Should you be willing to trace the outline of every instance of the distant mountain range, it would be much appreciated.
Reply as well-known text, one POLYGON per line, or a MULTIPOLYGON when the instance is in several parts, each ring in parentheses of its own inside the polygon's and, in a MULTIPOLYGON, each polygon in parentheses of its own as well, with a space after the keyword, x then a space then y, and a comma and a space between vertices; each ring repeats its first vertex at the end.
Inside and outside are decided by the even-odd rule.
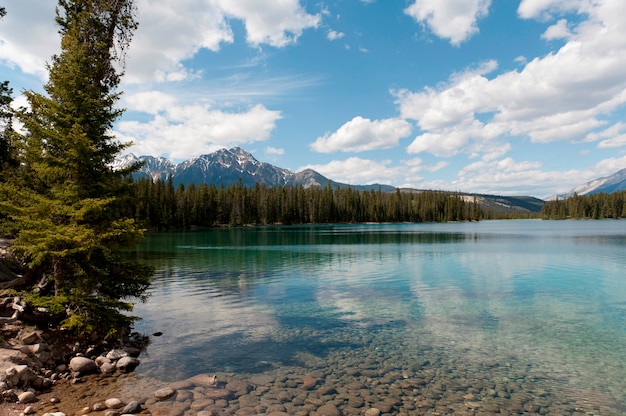
MULTIPOLYGON (((385 184, 351 185, 333 181, 313 170, 308 169, 295 173, 289 170, 256 160, 252 155, 241 148, 237 147, 230 149, 224 149, 176 164, 163 157, 127 155, 115 161, 114 168, 120 169, 137 162, 145 163, 139 171, 132 175, 136 178, 150 178, 154 180, 168 180, 171 174, 173 185, 208 184, 227 187, 241 181, 244 186, 253 187, 258 183, 269 187, 280 186, 326 187, 329 183, 334 189, 348 187, 360 191, 381 190, 381 192, 395 192, 398 188, 385 184)), ((515 211, 540 212, 544 200, 528 196, 502 196, 460 193, 466 201, 477 201, 484 208, 500 211, 515 211)), ((421 192, 416 189, 400 189, 401 192, 421 192)))
POLYGON ((600 193, 611 193, 626 190, 626 169, 623 169, 609 176, 598 178, 580 185, 566 193, 558 195, 558 199, 564 199, 573 196, 575 193, 579 195, 588 195, 600 193))
POLYGON ((122 168, 137 162, 144 162, 143 167, 134 174, 134 178, 148 177, 154 180, 167 180, 170 175, 175 186, 180 184, 187 185, 193 183, 197 185, 202 183, 228 187, 241 180, 242 184, 247 187, 254 187, 256 183, 268 186, 302 186, 306 188, 314 186, 325 187, 330 183, 333 188, 349 186, 357 190, 379 190, 386 192, 396 190, 394 186, 377 184, 367 185, 348 185, 333 181, 313 170, 308 169, 295 173, 287 169, 280 168, 268 163, 260 162, 249 153, 240 147, 229 149, 223 149, 185 161, 177 165, 165 158, 160 157, 127 155, 115 161, 114 168, 122 168))

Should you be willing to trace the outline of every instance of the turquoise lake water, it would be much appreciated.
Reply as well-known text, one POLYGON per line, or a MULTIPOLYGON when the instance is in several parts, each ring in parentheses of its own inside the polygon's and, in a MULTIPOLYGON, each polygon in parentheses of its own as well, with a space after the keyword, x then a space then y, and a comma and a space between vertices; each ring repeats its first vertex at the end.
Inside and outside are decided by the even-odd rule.
POLYGON ((136 306, 135 313, 143 318, 135 328, 146 335, 160 330, 164 335, 153 338, 136 373, 166 381, 180 380, 202 373, 226 372, 252 376, 266 373, 275 375, 294 367, 319 371, 347 386, 357 376, 392 384, 417 379, 421 396, 431 389, 441 399, 455 384, 472 393, 472 400, 491 400, 497 406, 514 406, 519 396, 521 404, 536 403, 535 413, 559 413, 558 408, 597 414, 621 414, 626 411, 626 221, 489 221, 474 223, 343 225, 292 227, 246 227, 149 234, 137 251, 138 257, 157 267, 148 302, 136 306))

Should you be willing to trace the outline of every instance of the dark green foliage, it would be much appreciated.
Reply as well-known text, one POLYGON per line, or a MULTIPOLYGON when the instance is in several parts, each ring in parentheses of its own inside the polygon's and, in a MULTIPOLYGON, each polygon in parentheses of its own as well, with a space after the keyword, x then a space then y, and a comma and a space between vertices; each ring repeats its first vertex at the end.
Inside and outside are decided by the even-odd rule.
POLYGON ((0 82, 0 180, 6 176, 6 171, 17 166, 17 161, 15 152, 15 148, 13 144, 13 130, 12 126, 13 116, 13 111, 10 105, 12 101, 12 90, 9 86, 9 81, 0 82))
POLYGON ((542 211, 542 215, 544 219, 617 219, 626 218, 626 191, 610 193, 601 193, 581 196, 576 194, 569 198, 565 199, 550 201, 545 204, 542 211))
POLYGON ((68 1, 60 0, 56 18, 62 37, 61 54, 52 58, 45 95, 30 91, 24 92, 31 108, 17 113, 26 133, 16 136, 21 166, 0 188, 3 197, 0 209, 7 217, 6 226, 17 232, 12 249, 40 281, 40 302, 51 304, 63 303, 67 314, 64 325, 80 331, 97 331, 102 335, 110 335, 132 319, 121 312, 132 310, 131 298, 143 298, 151 273, 149 268, 126 259, 125 252, 142 238, 142 230, 132 218, 125 216, 124 210, 135 185, 124 178, 139 166, 133 166, 123 171, 113 171, 111 164, 126 144, 117 142, 109 132, 122 110, 114 108, 120 94, 115 91, 121 76, 113 64, 126 47, 135 28, 132 1, 96 2, 85 0, 68 1))
POLYGON ((134 215, 136 219, 152 229, 207 227, 219 225, 246 225, 332 223, 469 221, 482 219, 482 212, 476 201, 467 201, 458 194, 438 191, 407 192, 357 191, 348 187, 333 190, 330 185, 323 188, 313 187, 305 189, 301 186, 268 187, 258 184, 253 188, 244 187, 241 182, 226 188, 207 184, 173 187, 171 180, 153 182, 148 179, 140 179, 136 185, 136 204, 128 206, 127 215, 134 215))

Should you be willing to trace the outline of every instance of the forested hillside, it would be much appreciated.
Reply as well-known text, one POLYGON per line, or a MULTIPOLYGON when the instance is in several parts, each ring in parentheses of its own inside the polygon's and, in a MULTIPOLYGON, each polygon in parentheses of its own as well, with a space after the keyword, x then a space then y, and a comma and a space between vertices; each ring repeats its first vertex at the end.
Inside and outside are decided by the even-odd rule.
POLYGON ((267 187, 258 184, 251 189, 240 183, 227 187, 204 184, 174 187, 173 181, 153 181, 141 178, 136 184, 136 198, 127 204, 129 216, 133 216, 151 229, 202 227, 221 225, 243 225, 331 223, 467 221, 479 220, 484 215, 477 202, 467 201, 458 194, 438 191, 405 192, 359 191, 348 188, 333 189, 330 185, 323 188, 295 186, 267 187))
POLYGON ((583 196, 575 194, 567 199, 558 199, 545 203, 542 210, 542 217, 545 219, 610 219, 608 218, 618 219, 626 217, 626 191, 621 192, 592 194, 583 196))

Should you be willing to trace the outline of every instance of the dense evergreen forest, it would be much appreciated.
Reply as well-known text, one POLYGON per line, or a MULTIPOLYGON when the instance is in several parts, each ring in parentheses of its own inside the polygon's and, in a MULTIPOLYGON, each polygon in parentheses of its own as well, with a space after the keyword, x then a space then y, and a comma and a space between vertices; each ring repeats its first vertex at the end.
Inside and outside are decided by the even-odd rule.
POLYGON ((626 218, 626 191, 610 193, 601 193, 581 196, 576 194, 566 199, 550 201, 545 203, 542 210, 542 218, 547 219, 616 219, 626 218))
POLYGON ((136 195, 127 205, 129 211, 125 214, 133 217, 151 229, 206 227, 221 225, 245 225, 335 223, 475 221, 485 216, 476 201, 467 201, 458 194, 440 191, 406 192, 357 191, 350 188, 333 189, 330 185, 323 188, 315 187, 267 187, 258 184, 251 189, 239 183, 228 187, 202 184, 174 187, 172 181, 141 179, 135 184, 136 195))

